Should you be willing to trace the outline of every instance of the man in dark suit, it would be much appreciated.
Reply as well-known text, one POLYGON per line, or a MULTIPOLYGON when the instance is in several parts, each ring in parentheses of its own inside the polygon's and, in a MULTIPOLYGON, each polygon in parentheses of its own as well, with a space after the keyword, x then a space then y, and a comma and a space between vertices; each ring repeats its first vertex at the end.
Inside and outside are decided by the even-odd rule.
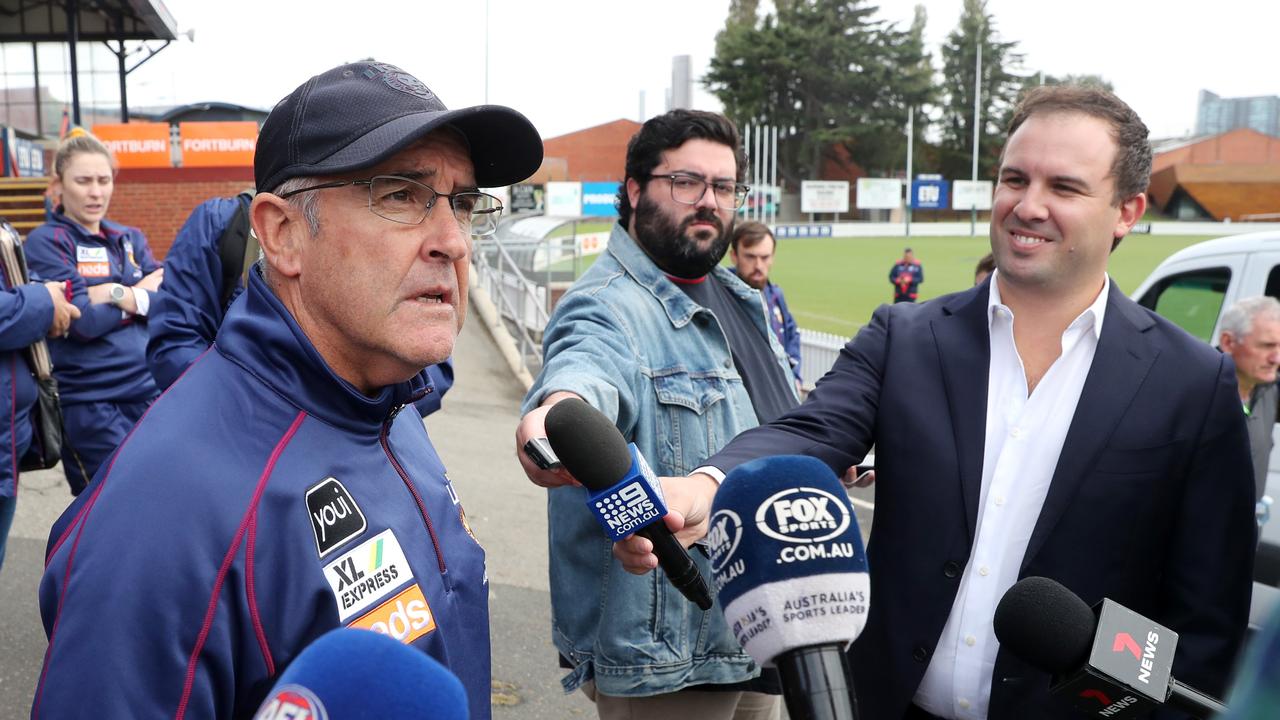
MULTIPOLYGON (((1016 720, 1075 715, 1047 695, 1049 678, 1000 648, 991 628, 994 607, 1017 579, 1035 574, 1055 578, 1091 604, 1106 596, 1179 632, 1174 677, 1221 696, 1246 627, 1253 555, 1253 488, 1248 443, 1230 359, 1127 299, 1106 275, 1108 255, 1144 213, 1151 158, 1146 127, 1127 105, 1106 91, 1059 86, 1034 89, 1016 110, 1001 164, 992 212, 991 241, 997 269, 992 278, 969 290, 918 305, 882 306, 801 406, 766 425, 740 435, 693 473, 695 487, 755 457, 802 452, 843 471, 875 444, 879 479, 869 553, 872 595, 867 627, 850 652, 863 717, 1016 720)), ((703 533, 711 496, 681 502, 669 524, 690 542, 703 533)), ((633 537, 615 545, 615 554, 634 573, 657 566, 647 540, 633 537)))

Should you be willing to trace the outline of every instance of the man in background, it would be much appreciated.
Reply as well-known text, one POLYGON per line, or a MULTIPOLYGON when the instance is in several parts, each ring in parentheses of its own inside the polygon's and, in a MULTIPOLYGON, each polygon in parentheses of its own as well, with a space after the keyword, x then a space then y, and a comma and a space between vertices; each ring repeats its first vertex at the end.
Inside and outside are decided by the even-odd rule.
POLYGON ((787 355, 799 390, 802 384, 800 365, 801 359, 801 344, 797 325, 788 308, 782 289, 768 279, 776 254, 776 240, 767 226, 761 222, 749 221, 736 224, 732 235, 730 252, 736 274, 748 285, 760 291, 766 303, 770 325, 787 355))
POLYGON ((915 257, 912 248, 906 247, 902 258, 894 264, 889 274, 889 279, 894 289, 893 303, 899 303, 906 302, 913 303, 917 301, 919 285, 925 280, 922 265, 915 257))
POLYGON ((1277 369, 1280 365, 1280 301, 1267 295, 1239 300, 1222 315, 1219 348, 1231 356, 1235 364, 1238 391, 1249 436, 1254 471, 1256 510, 1259 529, 1268 519, 1270 499, 1265 496, 1270 458, 1273 446, 1273 431, 1277 416, 1277 401, 1280 391, 1277 387, 1277 369))

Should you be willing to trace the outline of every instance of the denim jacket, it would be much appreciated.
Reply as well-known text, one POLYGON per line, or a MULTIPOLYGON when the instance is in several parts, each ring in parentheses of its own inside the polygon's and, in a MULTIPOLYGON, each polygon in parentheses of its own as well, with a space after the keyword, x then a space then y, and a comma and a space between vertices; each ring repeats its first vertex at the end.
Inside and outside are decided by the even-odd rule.
MULTIPOLYGON (((634 442, 659 476, 686 476, 737 434, 758 424, 754 409, 730 355, 726 334, 711 311, 696 304, 655 266, 620 224, 614 226, 607 250, 558 303, 544 334, 544 367, 525 400, 523 413, 537 407, 547 395, 561 390, 575 392, 614 421, 624 437, 634 442)), ((718 603, 705 614, 673 588, 660 570, 640 576, 630 574, 611 556, 611 544, 586 506, 586 492, 578 487, 565 487, 548 491, 550 575, 554 643, 576 668, 562 681, 567 692, 594 678, 598 692, 616 696, 644 696, 674 692, 690 685, 734 683, 756 676, 760 670, 732 637, 718 603)), ((789 363, 767 323, 762 297, 723 267, 713 271, 754 317, 763 342, 769 342, 780 366, 790 372, 789 363)), ((693 553, 705 578, 712 577, 705 556, 693 553)))

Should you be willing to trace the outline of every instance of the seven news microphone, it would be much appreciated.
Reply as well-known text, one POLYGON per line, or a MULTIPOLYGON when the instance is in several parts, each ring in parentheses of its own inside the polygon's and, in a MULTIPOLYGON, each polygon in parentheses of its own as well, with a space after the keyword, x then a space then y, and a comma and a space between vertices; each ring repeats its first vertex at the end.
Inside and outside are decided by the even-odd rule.
POLYGON ((689 554, 662 521, 667 512, 659 483, 633 444, 628 444, 614 425, 608 418, 581 399, 568 398, 553 405, 544 419, 547 439, 561 463, 589 492, 588 506, 612 540, 617 541, 628 535, 637 534, 650 540, 661 567, 674 587, 704 611, 711 608, 712 601, 705 582, 689 554))
POLYGON ((1106 598, 1092 609, 1069 589, 1046 577, 1027 577, 1013 585, 1000 600, 993 621, 995 635, 1002 645, 1024 661, 1053 676, 1049 693, 1070 703, 1077 709, 1095 717, 1115 719, 1146 716, 1153 708, 1167 704, 1199 718, 1208 718, 1228 711, 1222 703, 1173 679, 1170 674, 1179 634, 1106 598))
POLYGON ((727 620, 738 642, 760 664, 778 666, 788 713, 793 720, 857 720, 858 714, 846 651, 865 626, 870 590, 867 563, 859 528, 846 493, 831 469, 814 457, 778 455, 743 464, 729 473, 715 497, 707 535, 715 586, 727 620))

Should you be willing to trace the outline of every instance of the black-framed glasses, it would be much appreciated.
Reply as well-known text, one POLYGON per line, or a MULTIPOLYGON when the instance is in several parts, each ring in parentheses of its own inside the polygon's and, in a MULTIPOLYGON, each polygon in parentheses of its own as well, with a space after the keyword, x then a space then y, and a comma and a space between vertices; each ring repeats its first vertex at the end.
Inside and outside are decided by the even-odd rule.
POLYGON ((368 179, 327 182, 289 192, 279 196, 286 199, 300 193, 314 190, 344 187, 350 185, 366 185, 369 191, 368 206, 371 212, 378 216, 397 223, 415 225, 421 223, 440 198, 446 198, 456 220, 463 230, 474 236, 487 236, 494 233, 503 205, 497 197, 478 191, 463 191, 450 194, 441 193, 426 185, 410 179, 396 176, 376 176, 368 179))
POLYGON ((750 190, 749 186, 741 183, 718 181, 708 181, 700 177, 684 174, 649 174, 649 179, 665 179, 671 183, 671 196, 674 201, 683 204, 694 205, 703 197, 709 184, 712 187, 717 206, 723 209, 736 209, 742 207, 750 190))

